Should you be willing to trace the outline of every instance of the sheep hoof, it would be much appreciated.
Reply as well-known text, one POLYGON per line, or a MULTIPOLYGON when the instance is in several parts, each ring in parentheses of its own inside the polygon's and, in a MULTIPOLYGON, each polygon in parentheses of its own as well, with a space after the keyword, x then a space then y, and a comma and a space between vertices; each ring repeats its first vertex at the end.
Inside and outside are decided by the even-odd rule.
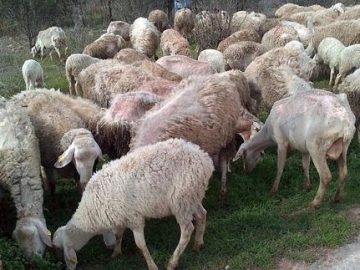
POLYGON ((169 262, 166 268, 166 270, 174 270, 176 267, 177 266, 170 263, 169 262))
POLYGON ((121 251, 114 250, 111 256, 112 259, 119 257, 122 253, 121 251))
POLYGON ((200 252, 201 248, 202 250, 203 244, 204 243, 200 243, 198 244, 194 244, 193 251, 197 253, 200 252))
POLYGON ((312 202, 310 203, 308 208, 311 210, 315 210, 320 208, 320 204, 318 203, 312 202))
POLYGON ((221 191, 219 195, 218 196, 218 200, 219 202, 223 202, 226 201, 227 195, 227 191, 221 191))
POLYGON ((305 191, 310 191, 312 187, 310 183, 310 185, 305 184, 303 188, 305 191))
POLYGON ((274 194, 278 192, 278 187, 275 187, 273 186, 270 191, 273 195, 274 194))
POLYGON ((341 200, 341 196, 340 196, 337 194, 336 194, 332 197, 332 201, 336 203, 340 202, 341 200))

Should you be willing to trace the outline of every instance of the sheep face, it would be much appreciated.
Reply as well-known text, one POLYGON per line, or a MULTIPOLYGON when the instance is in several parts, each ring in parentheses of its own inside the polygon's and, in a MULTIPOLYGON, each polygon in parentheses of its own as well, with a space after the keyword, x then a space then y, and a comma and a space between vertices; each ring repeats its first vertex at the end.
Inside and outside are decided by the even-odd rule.
POLYGON ((45 225, 39 220, 35 218, 22 218, 17 221, 15 230, 13 232, 13 238, 18 242, 20 247, 23 251, 26 256, 30 256, 34 255, 42 257, 46 249, 46 245, 50 247, 52 246, 51 239, 51 233, 47 230, 45 225))
POLYGON ((240 146, 240 147, 233 160, 234 161, 235 161, 242 156, 243 160, 243 166, 244 170, 246 173, 250 173, 258 163, 260 161, 261 155, 261 151, 252 151, 251 149, 247 149, 246 146, 247 144, 245 143, 240 146))

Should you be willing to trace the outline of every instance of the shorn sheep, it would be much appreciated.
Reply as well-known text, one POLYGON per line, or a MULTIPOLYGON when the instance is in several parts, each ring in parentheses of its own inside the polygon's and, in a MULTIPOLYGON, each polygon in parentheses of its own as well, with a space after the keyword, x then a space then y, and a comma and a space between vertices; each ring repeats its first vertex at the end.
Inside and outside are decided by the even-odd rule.
POLYGON ((37 87, 44 87, 44 77, 43 70, 40 64, 36 60, 30 59, 25 61, 22 67, 22 72, 23 78, 25 82, 26 88, 26 90, 34 89, 37 87))
POLYGON ((304 188, 308 190, 311 186, 309 175, 310 157, 313 162, 318 172, 320 179, 320 184, 316 195, 314 199, 310 204, 310 208, 320 208, 324 195, 329 184, 332 178, 331 173, 326 160, 329 158, 337 161, 339 166, 339 181, 336 193, 333 197, 334 201, 340 201, 347 174, 347 151, 351 141, 355 132, 355 117, 350 108, 346 95, 342 94, 337 95, 331 92, 324 90, 314 89, 310 91, 304 91, 298 94, 280 100, 275 103, 262 129, 250 140, 241 145, 235 159, 242 156, 244 168, 246 172, 252 171, 259 161, 263 150, 276 144, 278 156, 276 177, 271 192, 277 192, 283 171, 288 150, 293 149, 299 150, 302 154, 302 161, 304 172, 304 188))
POLYGON ((122 253, 121 247, 123 234, 126 228, 131 229, 137 246, 141 251, 150 270, 158 270, 157 266, 153 260, 146 245, 144 231, 146 218, 162 218, 173 215, 180 227, 181 234, 179 242, 167 266, 168 270, 175 269, 179 259, 189 242, 192 234, 195 229, 194 250, 198 252, 204 243, 203 237, 206 223, 206 211, 202 205, 208 183, 214 169, 211 158, 195 144, 179 139, 170 139, 155 144, 139 148, 123 157, 105 164, 101 170, 94 174, 85 190, 76 212, 65 226, 58 228, 54 235, 53 244, 56 249, 64 252, 63 258, 70 269, 75 269, 77 262, 76 251, 80 250, 92 237, 105 231, 114 231, 117 235, 117 240, 112 257, 116 257, 122 253), (195 228, 192 221, 195 220, 195 228))
POLYGON ((69 92, 71 96, 79 96, 80 93, 77 93, 76 89, 78 88, 76 86, 78 74, 84 69, 90 65, 96 63, 100 61, 100 59, 86 54, 71 54, 67 59, 65 65, 65 67, 66 77, 69 83, 69 92))
POLYGON ((58 167, 57 172, 64 178, 71 178, 77 180, 77 186, 79 190, 83 189, 89 180, 92 173, 95 162, 102 154, 101 150, 92 137, 91 133, 84 129, 88 126, 92 118, 100 113, 101 109, 90 101, 80 98, 74 99, 67 95, 53 89, 38 89, 29 91, 23 91, 13 96, 11 100, 21 106, 25 107, 29 115, 39 142, 41 160, 41 164, 44 168, 52 196, 55 191, 54 164, 58 161, 58 157, 61 156, 60 161, 66 157, 72 160, 71 164, 63 168, 58 167))
POLYGON ((65 32, 62 28, 54 26, 41 31, 39 31, 34 47, 32 47, 31 52, 34 58, 39 54, 41 55, 41 59, 43 59, 45 49, 49 49, 50 53, 49 56, 52 61, 52 51, 54 48, 58 55, 60 61, 64 61, 68 49, 67 45, 65 32), (64 50, 64 53, 62 54, 61 50, 64 50))
POLYGON ((0 196, 2 193, 2 188, 8 189, 13 199, 17 214, 17 220, 13 235, 14 239, 18 242, 20 247, 27 256, 36 255, 43 256, 46 246, 52 246, 50 234, 46 227, 46 222, 43 213, 43 197, 42 180, 40 176, 40 157, 38 140, 36 139, 34 128, 26 111, 19 105, 0 97, 0 196))

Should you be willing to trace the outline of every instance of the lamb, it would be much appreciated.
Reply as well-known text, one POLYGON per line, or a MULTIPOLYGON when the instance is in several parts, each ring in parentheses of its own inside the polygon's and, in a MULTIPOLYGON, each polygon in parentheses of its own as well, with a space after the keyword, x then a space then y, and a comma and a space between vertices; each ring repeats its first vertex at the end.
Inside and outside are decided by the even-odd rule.
POLYGON ((226 64, 232 69, 238 69, 244 71, 251 62, 257 57, 264 54, 268 51, 266 47, 262 44, 250 41, 242 41, 231 45, 225 50, 223 54, 226 64))
POLYGON ((340 55, 342 51, 343 51, 345 47, 342 42, 335 38, 331 37, 327 37, 322 40, 319 45, 318 48, 316 56, 316 60, 321 63, 323 63, 329 66, 331 71, 330 74, 329 86, 332 86, 334 82, 335 76, 335 72, 339 69, 340 59, 340 55))
POLYGON ((335 80, 334 87, 335 89, 338 85, 344 78, 348 73, 360 67, 360 59, 359 61, 360 53, 360 44, 356 44, 345 47, 340 53, 339 68, 339 72, 335 80))
POLYGON ((157 60, 156 63, 167 69, 167 70, 180 76, 183 78, 186 78, 192 75, 204 75, 217 73, 214 69, 209 63, 205 62, 198 61, 189 57, 181 55, 173 55, 171 56, 164 56, 157 60))
POLYGON ((113 58, 116 54, 118 52, 122 49, 126 47, 126 43, 124 39, 119 35, 111 35, 107 34, 106 36, 102 37, 87 45, 85 47, 82 53, 90 56, 95 58, 104 59, 113 58))
POLYGON ((339 181, 336 193, 332 199, 336 202, 340 200, 345 183, 345 179, 347 174, 347 151, 355 131, 355 117, 350 108, 346 95, 342 94, 337 95, 325 90, 314 89, 310 91, 304 91, 295 95, 280 100, 275 103, 262 129, 250 140, 242 144, 235 158, 242 156, 244 168, 245 172, 250 172, 256 166, 260 159, 261 153, 264 149, 273 145, 277 145, 278 149, 277 174, 271 191, 275 193, 278 189, 285 162, 288 149, 295 149, 301 151, 305 178, 304 179, 304 188, 309 189, 311 185, 309 177, 309 167, 311 158, 317 170, 320 177, 320 184, 316 196, 309 206, 312 208, 319 208, 323 200, 326 189, 332 178, 326 159, 330 158, 338 161, 339 169, 339 181))
POLYGON ((355 127, 356 125, 358 139, 360 142, 360 106, 359 108, 360 100, 360 69, 356 69, 355 72, 347 76, 342 83, 341 82, 336 90, 340 93, 345 93, 347 96, 349 103, 350 107, 356 118, 355 127))
POLYGON ((107 33, 116 35, 120 35, 125 41, 129 41, 130 39, 129 33, 130 31, 130 24, 126 22, 122 21, 111 21, 108 26, 107 31, 107 33))
POLYGON ((206 222, 206 212, 201 202, 204 197, 210 178, 214 169, 211 158, 195 144, 179 139, 169 139, 169 140, 140 148, 122 158, 104 165, 102 169, 93 176, 86 189, 75 213, 67 224, 57 229, 54 235, 53 244, 55 248, 64 252, 63 256, 67 265, 71 269, 75 269, 77 262, 76 251, 80 250, 91 238, 105 230, 112 230, 117 232, 117 241, 112 257, 120 255, 122 251, 121 247, 122 237, 126 228, 130 228, 133 232, 136 244, 141 251, 146 261, 148 269, 154 270, 158 269, 150 254, 145 242, 144 231, 146 218, 163 218, 167 216, 174 215, 180 227, 181 233, 179 242, 166 268, 174 270, 178 263, 179 258, 187 246, 194 228, 192 221, 195 218, 195 233, 194 250, 198 252, 204 243, 203 238, 206 222))
POLYGON ((150 58, 154 56, 155 60, 157 59, 156 51, 159 46, 160 40, 160 33, 154 24, 147 19, 142 17, 140 17, 135 20, 131 26, 130 31, 130 41, 134 49, 139 52, 144 54, 150 58))
POLYGON ((261 40, 260 36, 255 30, 251 29, 243 29, 233 33, 229 36, 221 41, 218 45, 217 50, 221 51, 219 52, 224 52, 226 48, 235 43, 243 41, 251 41, 259 43, 261 42, 261 40))
POLYGON ((69 92, 71 96, 79 96, 80 93, 77 93, 76 89, 79 89, 76 86, 78 74, 84 69, 90 65, 96 63, 100 61, 100 59, 84 54, 71 54, 67 59, 65 65, 65 67, 66 77, 69 83, 69 92))
POLYGON ((62 28, 54 26, 41 31, 38 33, 36 41, 34 46, 32 47, 31 52, 34 58, 39 54, 41 54, 41 59, 43 59, 45 49, 50 49, 50 54, 49 54, 51 61, 52 59, 52 48, 53 50, 54 48, 58 55, 60 61, 64 61, 68 48, 66 42, 66 36, 64 31, 62 28), (64 49, 64 53, 62 56, 61 51, 63 49, 64 49))
POLYGON ((13 232, 13 236, 26 256, 33 256, 31 255, 43 256, 46 246, 52 247, 50 233, 47 229, 43 211, 43 196, 42 181, 40 175, 40 160, 39 145, 30 119, 24 108, 15 103, 0 97, 0 175, 0 195, 2 192, 2 187, 8 189, 14 202, 17 214, 17 220, 15 228, 13 232))
POLYGON ((166 30, 162 32, 160 39, 160 46, 163 56, 176 55, 182 55, 190 57, 190 45, 187 39, 182 36, 177 30, 171 29, 166 29, 166 30))
POLYGON ((161 33, 165 30, 169 28, 169 20, 168 16, 164 11, 159 9, 155 9, 150 12, 148 16, 148 20, 154 24, 161 33))
POLYGON ((25 82, 26 88, 26 90, 34 89, 37 87, 45 87, 44 80, 43 70, 41 66, 36 60, 30 59, 25 61, 22 67, 22 72, 23 78, 25 82))
POLYGON ((174 29, 181 33, 186 39, 189 39, 192 35, 192 31, 194 27, 194 22, 195 16, 193 12, 188 8, 183 8, 181 9, 180 9, 175 12, 174 21, 174 29))
POLYGON ((197 60, 200 61, 209 63, 212 68, 218 73, 223 72, 228 68, 225 61, 223 53, 220 52, 220 51, 213 49, 206 49, 202 51, 201 51, 199 55, 197 60))
POLYGON ((55 194, 55 180, 53 172, 54 164, 58 161, 72 160, 72 164, 64 167, 59 164, 57 171, 63 178, 74 178, 78 181, 77 186, 80 192, 89 180, 96 160, 102 156, 101 150, 88 131, 83 130, 91 122, 92 118, 98 115, 101 109, 90 101, 79 98, 75 99, 52 89, 37 89, 29 91, 23 91, 13 96, 11 100, 20 106, 25 107, 29 115, 35 130, 35 134, 39 141, 41 164, 44 168, 49 185, 51 195, 55 194), (63 143, 60 143, 62 139, 63 143))
POLYGON ((271 50, 254 59, 249 65, 246 69, 244 73, 248 80, 250 89, 251 97, 261 102, 261 90, 258 83, 258 79, 260 75, 263 71, 271 66, 276 67, 282 65, 288 65, 294 72, 298 76, 306 81, 310 80, 313 70, 315 66, 315 61, 309 57, 305 51, 300 50, 296 48, 283 47, 279 47, 271 50))
MULTIPOLYGON (((234 142, 234 138, 235 134, 252 128, 253 121, 244 116, 246 110, 241 103, 240 95, 241 89, 236 88, 241 83, 236 81, 238 77, 228 74, 221 73, 212 75, 200 76, 192 76, 182 81, 178 86, 177 91, 163 102, 156 105, 143 116, 140 120, 135 123, 130 144, 130 151, 140 147, 170 138, 183 138, 197 144, 214 158, 221 160, 219 166, 221 173, 221 190, 219 195, 220 199, 224 199, 227 192, 226 185, 226 174, 228 166, 229 155, 235 155, 234 142)), ((245 84, 247 88, 245 76, 244 79, 245 84)))

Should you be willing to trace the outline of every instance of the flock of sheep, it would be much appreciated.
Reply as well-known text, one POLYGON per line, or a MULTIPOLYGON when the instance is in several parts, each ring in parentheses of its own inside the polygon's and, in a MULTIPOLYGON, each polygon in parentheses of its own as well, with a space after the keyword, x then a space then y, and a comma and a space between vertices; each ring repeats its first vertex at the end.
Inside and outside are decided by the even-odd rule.
POLYGON ((288 151, 293 149, 301 151, 304 171, 304 188, 310 189, 309 166, 312 159, 320 177, 319 188, 310 208, 320 208, 328 184, 332 178, 326 159, 330 158, 339 161, 339 185, 333 200, 340 201, 347 173, 347 150, 359 124, 360 68, 360 31, 360 6, 348 7, 338 3, 328 8, 317 5, 305 7, 289 3, 280 7, 271 19, 260 13, 239 11, 230 16, 226 11, 205 11, 195 14, 188 8, 176 11, 173 29, 166 14, 160 10, 153 10, 147 18, 139 17, 131 24, 121 21, 110 22, 106 33, 84 48, 83 52, 67 55, 66 35, 60 27, 52 27, 39 32, 35 45, 31 50, 34 58, 48 50, 57 52, 60 61, 65 61, 65 72, 69 85, 69 94, 45 88, 43 69, 35 59, 26 60, 22 68, 26 89, 7 100, 0 98, 0 199, 5 200, 3 188, 10 190, 17 212, 17 221, 13 236, 26 255, 43 255, 46 246, 53 248, 70 269, 75 269, 77 262, 76 254, 94 235, 103 234, 105 245, 114 249, 112 257, 120 255, 122 238, 125 228, 130 228, 133 232, 136 244, 146 260, 149 270, 158 269, 146 246, 144 232, 146 218, 162 218, 173 214, 181 230, 180 240, 166 268, 174 270, 195 229, 195 250, 202 248, 207 212, 201 204, 214 169, 221 172, 220 199, 226 198, 226 177, 232 162, 242 157, 245 172, 250 172, 260 160, 264 150, 275 144, 278 148, 277 175, 271 191, 277 192, 288 151), (57 230, 51 239, 43 213, 43 184, 54 197, 56 188, 54 169, 64 178, 75 179, 78 190, 82 195, 78 208, 68 223, 57 230), (218 32, 230 28, 231 35, 219 41, 217 48, 201 48, 196 59, 191 57, 189 39, 195 30, 212 35, 214 18, 218 20, 218 32), (330 90, 314 89, 312 81, 320 75, 330 75, 330 90), (256 116, 261 105, 270 114, 264 124, 256 116), (95 173, 96 163, 106 154, 112 160, 95 173))

